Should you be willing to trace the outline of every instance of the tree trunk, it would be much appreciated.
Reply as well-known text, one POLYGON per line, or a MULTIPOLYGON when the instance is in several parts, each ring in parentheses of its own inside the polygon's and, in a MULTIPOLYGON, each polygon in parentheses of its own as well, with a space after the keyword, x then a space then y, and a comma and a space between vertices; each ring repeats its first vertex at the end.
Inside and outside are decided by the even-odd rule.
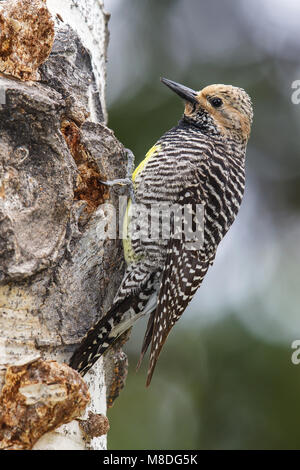
POLYGON ((125 150, 105 124, 105 64, 108 35, 107 28, 108 17, 100 0, 63 1, 48 0, 47 5, 55 20, 55 27, 44 0, 13 0, 0 3, 0 139, 0 449, 105 449, 108 424, 105 414, 107 396, 110 404, 122 386, 126 370, 126 360, 117 348, 105 362, 101 359, 83 379, 66 364, 79 341, 96 320, 109 308, 123 275, 124 266, 121 241, 108 238, 107 227, 113 223, 120 191, 109 191, 100 180, 124 177, 126 172, 125 150), (114 378, 114 370, 118 370, 120 376, 114 378))

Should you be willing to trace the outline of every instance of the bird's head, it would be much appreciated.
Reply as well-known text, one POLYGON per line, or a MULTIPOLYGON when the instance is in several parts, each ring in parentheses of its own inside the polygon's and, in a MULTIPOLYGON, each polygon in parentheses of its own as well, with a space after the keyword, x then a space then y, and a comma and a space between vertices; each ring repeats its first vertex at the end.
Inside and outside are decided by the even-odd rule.
POLYGON ((250 134, 253 112, 251 100, 248 94, 241 88, 230 85, 217 84, 208 86, 199 91, 195 91, 185 86, 164 78, 161 81, 185 100, 184 120, 200 128, 205 132, 209 133, 222 135, 226 138, 230 138, 245 143, 247 142, 250 134))

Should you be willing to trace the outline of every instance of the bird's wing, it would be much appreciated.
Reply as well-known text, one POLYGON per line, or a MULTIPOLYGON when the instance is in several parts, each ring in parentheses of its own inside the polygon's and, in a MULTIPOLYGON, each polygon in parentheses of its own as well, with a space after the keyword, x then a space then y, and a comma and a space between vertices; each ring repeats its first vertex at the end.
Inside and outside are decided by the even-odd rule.
POLYGON ((179 194, 178 205, 185 207, 191 218, 184 216, 185 221, 188 227, 182 230, 182 225, 177 223, 173 223, 170 240, 168 246, 166 262, 164 268, 156 311, 152 317, 151 328, 148 328, 147 346, 150 342, 149 332, 152 332, 151 341, 151 347, 150 360, 147 379, 147 386, 149 385, 160 353, 170 331, 173 326, 183 313, 203 279, 209 266, 209 259, 203 247, 204 227, 204 216, 205 210, 204 197, 198 180, 195 184, 188 187, 179 194), (194 241, 189 236, 191 227, 194 234, 194 241), (178 232, 182 235, 180 240, 178 232))

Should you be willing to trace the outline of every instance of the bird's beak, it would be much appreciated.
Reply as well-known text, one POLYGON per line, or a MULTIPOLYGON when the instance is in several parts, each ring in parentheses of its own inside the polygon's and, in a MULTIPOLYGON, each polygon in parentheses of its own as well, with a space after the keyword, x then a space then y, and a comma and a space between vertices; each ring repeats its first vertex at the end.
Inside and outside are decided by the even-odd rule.
POLYGON ((186 101, 188 101, 192 103, 197 103, 197 92, 185 86, 168 79, 162 77, 160 81, 166 85, 177 94, 186 101))

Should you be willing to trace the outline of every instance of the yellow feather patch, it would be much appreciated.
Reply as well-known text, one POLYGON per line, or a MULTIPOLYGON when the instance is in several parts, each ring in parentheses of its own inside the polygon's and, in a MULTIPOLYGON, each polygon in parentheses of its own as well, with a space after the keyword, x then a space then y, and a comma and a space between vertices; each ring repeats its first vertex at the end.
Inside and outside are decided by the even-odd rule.
POLYGON ((135 182, 135 180, 138 174, 142 171, 149 160, 153 155, 161 149, 161 145, 154 145, 147 153, 144 160, 140 163, 133 173, 132 177, 132 181, 135 182))

